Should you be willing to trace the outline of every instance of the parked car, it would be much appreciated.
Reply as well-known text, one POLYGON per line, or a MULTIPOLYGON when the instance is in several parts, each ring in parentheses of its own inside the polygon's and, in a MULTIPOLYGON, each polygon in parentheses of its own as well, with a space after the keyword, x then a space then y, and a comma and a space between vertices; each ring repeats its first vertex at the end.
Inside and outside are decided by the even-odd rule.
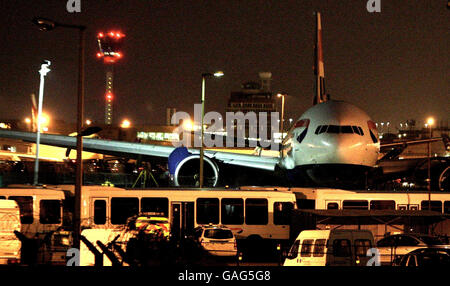
POLYGON ((22 244, 15 234, 14 231, 20 232, 21 228, 20 215, 20 210, 18 204, 13 200, 7 200, 1 199, 0 202, 0 264, 12 264, 19 263, 21 255, 21 248, 22 244))
POLYGON ((419 248, 403 256, 400 261, 396 264, 397 266, 428 267, 450 267, 450 249, 446 248, 419 248))
POLYGON ((162 213, 150 212, 146 212, 129 218, 127 223, 130 228, 137 231, 140 231, 153 236, 166 239, 169 239, 170 235, 170 224, 168 218, 164 217, 162 213))
POLYGON ((367 230, 356 230, 334 229, 332 230, 305 230, 300 233, 292 246, 284 262, 284 266, 350 266, 367 265, 368 260, 372 257, 367 257, 367 251, 374 246, 374 241, 373 234, 367 230))
POLYGON ((450 246, 444 242, 441 238, 427 235, 419 234, 396 234, 387 236, 377 242, 377 247, 379 251, 380 255, 380 262, 385 265, 394 263, 398 263, 402 256, 415 250, 421 248, 440 247, 445 248, 450 246))
POLYGON ((216 225, 198 226, 194 231, 194 238, 201 246, 206 252, 214 256, 228 256, 228 257, 237 255, 237 246, 236 239, 231 230, 224 226, 216 225))

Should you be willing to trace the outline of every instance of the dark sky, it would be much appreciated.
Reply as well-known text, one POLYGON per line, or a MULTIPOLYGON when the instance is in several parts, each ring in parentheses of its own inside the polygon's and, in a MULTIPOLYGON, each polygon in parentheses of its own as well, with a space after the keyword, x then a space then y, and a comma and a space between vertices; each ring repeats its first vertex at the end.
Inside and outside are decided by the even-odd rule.
POLYGON ((314 20, 313 11, 322 11, 323 39, 327 89, 333 98, 352 102, 364 110, 376 121, 390 121, 394 124, 413 118, 421 122, 431 114, 438 120, 449 120, 450 71, 449 46, 450 10, 446 8, 447 0, 381 0, 382 13, 367 13, 365 0, 299 0, 295 1, 277 0, 154 1, 144 0, 81 0, 82 12, 70 14, 66 10, 66 0, 0 0, 0 72, 0 118, 24 118, 30 114, 29 94, 38 91, 40 63, 46 58, 52 62, 51 71, 46 78, 44 108, 52 117, 74 122, 76 113, 77 55, 78 35, 76 31, 60 28, 48 33, 39 31, 30 21, 35 16, 47 17, 60 22, 86 25, 86 117, 104 122, 105 67, 96 57, 96 33, 113 28, 121 29, 126 35, 123 60, 115 66, 115 118, 117 123, 126 117, 134 123, 164 124, 166 106, 192 112, 194 103, 200 102, 202 73, 219 69, 225 72, 224 79, 207 81, 206 109, 224 112, 230 92, 239 90, 243 81, 258 80, 258 71, 270 71, 273 75, 272 90, 289 92, 286 104, 287 117, 298 117, 311 106, 314 80, 312 71, 313 59, 314 20))

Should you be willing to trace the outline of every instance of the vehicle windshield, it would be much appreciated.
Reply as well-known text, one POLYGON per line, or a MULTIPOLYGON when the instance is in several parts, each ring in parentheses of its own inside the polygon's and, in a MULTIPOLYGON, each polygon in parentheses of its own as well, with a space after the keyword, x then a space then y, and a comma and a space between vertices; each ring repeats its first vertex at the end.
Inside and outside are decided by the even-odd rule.
POLYGON ((205 232, 204 237, 208 238, 217 239, 226 239, 233 238, 233 234, 230 230, 222 229, 206 229, 205 232))
POLYGON ((423 236, 419 237, 425 244, 430 245, 442 245, 446 243, 441 239, 437 237, 426 236, 423 236))

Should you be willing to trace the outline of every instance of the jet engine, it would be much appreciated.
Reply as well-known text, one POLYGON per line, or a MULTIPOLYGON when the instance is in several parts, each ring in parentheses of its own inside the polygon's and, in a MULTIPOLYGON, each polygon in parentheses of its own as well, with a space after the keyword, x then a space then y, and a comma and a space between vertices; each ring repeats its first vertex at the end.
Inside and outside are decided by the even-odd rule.
MULTIPOLYGON (((200 176, 200 155, 190 153, 186 147, 178 147, 169 155, 168 160, 169 170, 172 182, 174 186, 185 186, 194 187, 199 186, 200 176)), ((217 185, 219 177, 219 169, 217 164, 211 158, 204 156, 203 170, 204 178, 203 182, 205 187, 213 187, 217 185)))

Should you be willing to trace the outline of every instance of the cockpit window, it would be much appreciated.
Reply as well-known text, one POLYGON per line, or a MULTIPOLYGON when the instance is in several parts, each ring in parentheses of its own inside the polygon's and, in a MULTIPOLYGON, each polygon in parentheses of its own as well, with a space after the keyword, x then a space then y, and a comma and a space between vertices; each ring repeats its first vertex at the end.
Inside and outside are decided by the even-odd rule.
POLYGON ((359 132, 360 130, 360 135, 363 136, 364 136, 364 133, 361 127, 358 126, 359 132))
POLYGON ((377 139, 378 134, 377 127, 376 129, 376 124, 372 121, 367 121, 370 135, 373 142, 374 143, 378 143, 378 137, 377 139))
POLYGON ((307 133, 308 128, 307 128, 297 137, 297 141, 300 143, 302 142, 305 137, 307 133))
POLYGON ((316 129, 315 134, 319 134, 319 132, 322 126, 318 126, 316 129))
POLYGON ((329 125, 328 128, 327 133, 337 133, 335 134, 339 133, 339 126, 335 125, 329 125))
POLYGON ((361 134, 357 126, 352 126, 353 132, 359 135, 361 135, 361 134))
POLYGON ((347 134, 357 134, 361 136, 365 135, 364 134, 361 127, 357 126, 353 126, 347 125, 343 126, 335 125, 320 125, 315 129, 315 134, 318 135, 322 133, 331 133, 336 134, 340 133, 347 134))
POLYGON ((349 134, 353 133, 353 130, 351 126, 341 126, 341 133, 351 133, 349 134))

